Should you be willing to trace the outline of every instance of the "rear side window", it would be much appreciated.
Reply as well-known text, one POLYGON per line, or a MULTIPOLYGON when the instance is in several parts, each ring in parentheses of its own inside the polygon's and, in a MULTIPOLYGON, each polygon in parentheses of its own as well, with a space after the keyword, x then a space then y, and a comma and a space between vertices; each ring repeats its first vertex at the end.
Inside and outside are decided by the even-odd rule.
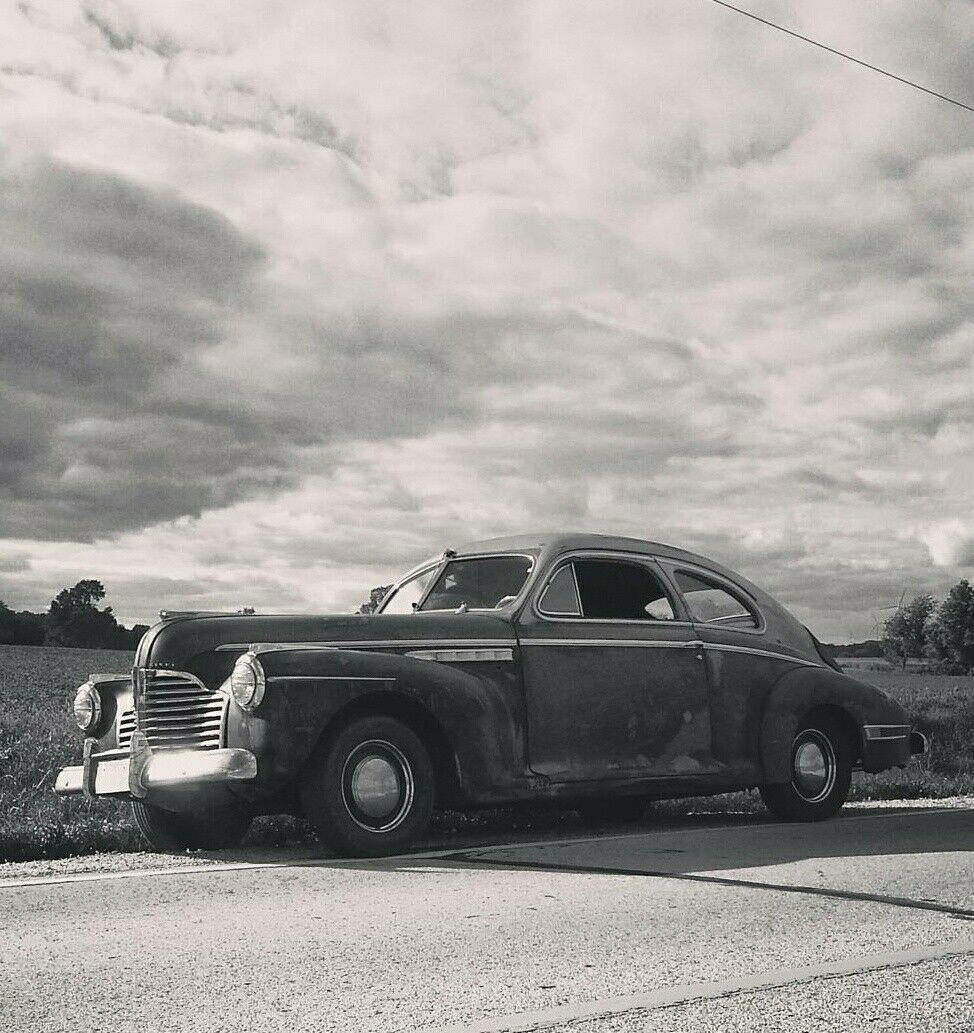
POLYGON ((760 626, 757 615, 740 599, 721 584, 702 575, 683 570, 676 570, 675 579, 693 620, 698 623, 705 623, 728 627, 753 629, 760 626))
POLYGON ((653 572, 642 565, 617 560, 575 560, 573 564, 583 618, 593 620, 674 620, 673 607, 660 581, 653 572))

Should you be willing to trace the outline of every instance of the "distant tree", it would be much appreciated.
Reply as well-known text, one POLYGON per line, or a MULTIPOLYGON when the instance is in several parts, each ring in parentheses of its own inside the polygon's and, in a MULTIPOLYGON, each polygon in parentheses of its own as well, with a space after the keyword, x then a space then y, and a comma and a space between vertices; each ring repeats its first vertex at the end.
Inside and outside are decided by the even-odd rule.
POLYGON ((913 598, 908 604, 899 607, 885 622, 883 636, 881 641, 883 652, 891 661, 899 662, 904 670, 909 658, 923 658, 926 644, 926 624, 935 607, 935 602, 928 593, 913 598))
POLYGON ((927 654, 948 670, 974 672, 974 588, 967 579, 961 579, 950 591, 947 597, 930 616, 925 627, 927 654))
POLYGON ((95 605, 105 597, 105 588, 100 581, 88 579, 80 581, 72 588, 64 588, 52 601, 48 611, 44 645, 71 646, 89 648, 117 648, 120 629, 110 606, 100 609, 95 605))
POLYGON ((361 605, 357 612, 361 614, 370 614, 375 613, 378 608, 391 587, 391 585, 375 587, 371 590, 369 600, 361 605))
POLYGON ((2 601, 0 601, 0 644, 33 645, 43 644, 45 632, 45 615, 32 613, 28 611, 15 612, 2 601))
POLYGON ((256 611, 254 607, 244 607, 236 611, 237 614, 244 615, 255 615, 256 611))
POLYGON ((118 634, 114 648, 130 651, 134 651, 137 647, 142 637, 149 629, 149 625, 135 624, 130 629, 118 624, 118 634))
POLYGON ((877 658, 883 656, 882 644, 879 640, 870 639, 860 642, 838 644, 822 643, 822 648, 830 658, 877 658))

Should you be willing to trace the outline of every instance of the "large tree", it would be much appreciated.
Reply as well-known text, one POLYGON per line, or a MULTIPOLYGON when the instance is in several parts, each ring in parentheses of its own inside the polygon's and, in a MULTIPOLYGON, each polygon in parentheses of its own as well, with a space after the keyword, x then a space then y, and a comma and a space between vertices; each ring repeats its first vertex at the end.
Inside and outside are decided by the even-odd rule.
POLYGON ((974 588, 967 579, 961 579, 950 591, 947 597, 931 616, 926 625, 927 648, 929 653, 947 667, 968 672, 974 671, 974 588))
POLYGON ((88 579, 79 581, 71 589, 65 588, 53 599, 48 610, 45 645, 96 648, 116 648, 119 642, 121 631, 110 606, 99 609, 96 604, 105 597, 105 588, 100 581, 88 579))
POLYGON ((899 606, 885 623, 882 641, 882 648, 887 657, 900 663, 904 670, 909 658, 923 658, 926 642, 926 624, 935 607, 932 595, 924 594, 916 597, 907 604, 899 606))

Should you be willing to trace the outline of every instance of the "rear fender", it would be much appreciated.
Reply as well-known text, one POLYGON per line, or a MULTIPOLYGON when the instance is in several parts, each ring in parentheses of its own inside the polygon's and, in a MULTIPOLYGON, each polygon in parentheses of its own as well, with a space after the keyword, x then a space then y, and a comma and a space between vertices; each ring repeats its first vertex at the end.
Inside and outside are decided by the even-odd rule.
POLYGON ((840 673, 824 668, 799 668, 786 673, 775 685, 768 698, 762 720, 761 739, 761 756, 765 782, 770 784, 788 782, 791 776, 791 750, 794 737, 803 718, 815 709, 829 708, 846 727, 856 760, 861 757, 863 748, 862 729, 865 724, 907 724, 907 718, 901 707, 877 689, 840 673))

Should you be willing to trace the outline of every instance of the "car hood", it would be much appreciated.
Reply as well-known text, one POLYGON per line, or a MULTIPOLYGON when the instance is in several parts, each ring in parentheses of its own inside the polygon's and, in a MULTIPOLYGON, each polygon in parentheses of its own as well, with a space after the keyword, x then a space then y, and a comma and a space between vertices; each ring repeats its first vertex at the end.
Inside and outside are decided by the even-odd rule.
POLYGON ((140 643, 135 664, 186 669, 194 658, 214 652, 231 653, 257 643, 332 643, 350 648, 419 647, 426 643, 481 642, 513 642, 516 638, 508 616, 480 613, 430 612, 407 615, 235 615, 184 615, 160 622, 147 632, 140 643))

